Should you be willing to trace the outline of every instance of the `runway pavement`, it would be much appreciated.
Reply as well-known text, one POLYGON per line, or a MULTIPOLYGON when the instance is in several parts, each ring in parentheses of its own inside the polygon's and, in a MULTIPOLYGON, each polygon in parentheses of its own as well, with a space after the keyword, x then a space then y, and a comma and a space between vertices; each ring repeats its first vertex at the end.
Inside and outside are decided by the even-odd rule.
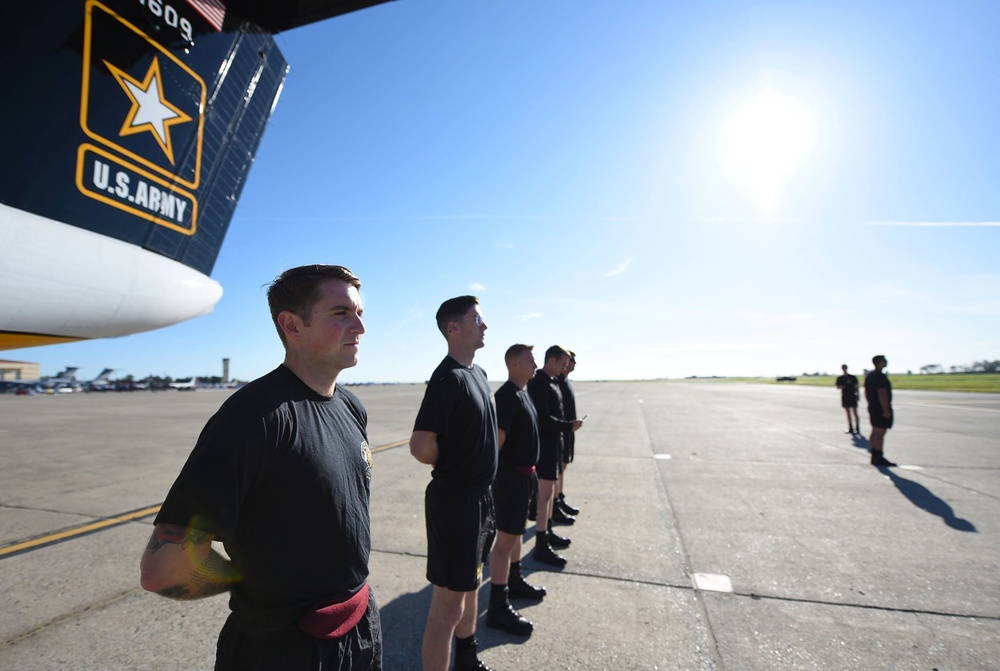
MULTIPOLYGON (((564 571, 547 571, 527 558, 522 565, 550 594, 542 603, 518 602, 522 613, 536 624, 532 638, 523 640, 485 627, 480 616, 480 655, 494 670, 677 670, 866 669, 965 671, 1000 667, 1000 396, 896 391, 896 426, 886 437, 886 455, 901 467, 879 470, 868 465, 867 441, 848 436, 836 389, 699 382, 576 383, 579 410, 590 417, 577 436, 577 459, 567 473, 566 498, 583 510, 576 525, 559 531, 573 539, 564 571)), ((216 636, 228 611, 225 597, 178 603, 144 592, 138 587, 138 560, 150 532, 151 513, 162 500, 205 421, 229 392, 76 394, 53 397, 0 397, 0 660, 0 670, 212 669, 216 636)), ((420 643, 430 592, 426 582, 422 496, 430 471, 410 457, 406 445, 423 385, 355 387, 368 408, 374 457, 372 584, 382 607, 386 670, 419 669, 420 643)), ((524 552, 534 547, 530 530, 524 552)))

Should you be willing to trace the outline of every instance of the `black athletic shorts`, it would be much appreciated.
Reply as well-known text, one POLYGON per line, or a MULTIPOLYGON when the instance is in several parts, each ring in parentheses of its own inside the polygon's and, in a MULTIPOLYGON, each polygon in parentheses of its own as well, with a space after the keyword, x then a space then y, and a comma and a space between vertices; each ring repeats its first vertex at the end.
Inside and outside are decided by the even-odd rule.
POLYGON ((889 429, 892 428, 893 422, 894 414, 887 418, 882 415, 880 411, 878 414, 869 409, 869 415, 871 424, 873 427, 889 429))
POLYGON ((569 463, 573 462, 575 454, 575 436, 573 431, 568 431, 564 434, 563 445, 562 463, 569 463))
POLYGON ((536 466, 537 474, 538 478, 553 481, 558 480, 560 474, 562 469, 562 448, 561 441, 543 439, 540 445, 539 456, 539 460, 536 466))
POLYGON ((379 611, 373 590, 370 590, 368 609, 357 625, 341 638, 327 640, 314 638, 295 626, 266 632, 251 631, 243 627, 237 614, 231 613, 218 638, 215 671, 273 671, 277 669, 319 669, 335 671, 382 671, 382 633, 379 611))
POLYGON ((842 396, 842 408, 857 408, 858 404, 857 398, 853 396, 842 396))
POLYGON ((526 530, 530 502, 533 490, 537 490, 537 478, 535 474, 524 474, 512 468, 500 466, 492 486, 492 490, 496 516, 496 527, 497 531, 515 535, 522 535, 526 530))
POLYGON ((492 494, 488 488, 483 494, 456 491, 444 486, 438 486, 432 480, 425 492, 425 518, 428 548, 427 579, 431 584, 459 592, 470 592, 478 589, 482 575, 482 566, 488 558, 495 536, 495 521, 492 494))

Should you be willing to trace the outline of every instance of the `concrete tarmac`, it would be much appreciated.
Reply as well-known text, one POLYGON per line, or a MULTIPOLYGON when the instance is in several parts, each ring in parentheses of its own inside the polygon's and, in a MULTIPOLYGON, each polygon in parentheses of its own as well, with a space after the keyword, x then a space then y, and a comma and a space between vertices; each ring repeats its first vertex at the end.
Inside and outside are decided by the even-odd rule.
MULTIPOLYGON (((902 466, 883 470, 868 465, 867 439, 848 436, 836 389, 694 381, 690 382, 576 383, 579 411, 590 415, 577 437, 577 459, 567 472, 566 499, 583 510, 575 526, 556 529, 573 540, 565 570, 550 571, 526 557, 522 563, 530 581, 549 589, 545 601, 515 603, 536 626, 529 640, 479 626, 481 658, 495 670, 676 670, 869 669, 964 671, 1000 668, 1000 396, 896 391, 896 426, 886 437, 886 455, 902 466)), ((0 641, 0 670, 212 669, 217 634, 228 612, 226 597, 179 603, 140 590, 137 563, 151 531, 150 521, 205 423, 229 392, 200 391, 193 393, 74 394, 51 397, 0 396, 0 641)), ((426 552, 422 504, 430 469, 412 460, 405 445, 423 392, 423 385, 354 387, 368 407, 374 459, 371 581, 381 605, 387 671, 419 669, 420 645, 430 592, 424 577, 426 552)), ((529 528, 524 548, 530 555, 534 531, 529 528)), ((480 591, 481 612, 487 604, 488 588, 480 591)))

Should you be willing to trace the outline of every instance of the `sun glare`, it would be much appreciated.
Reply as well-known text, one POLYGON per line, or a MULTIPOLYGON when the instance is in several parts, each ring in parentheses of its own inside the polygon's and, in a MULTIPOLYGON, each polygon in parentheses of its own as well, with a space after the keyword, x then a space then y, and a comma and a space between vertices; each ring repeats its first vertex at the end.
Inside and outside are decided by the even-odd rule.
POLYGON ((775 208, 792 178, 808 157, 816 143, 816 128, 813 113, 805 103, 793 96, 767 87, 752 98, 741 103, 724 123, 718 145, 719 160, 728 180, 756 206, 768 212, 775 208))

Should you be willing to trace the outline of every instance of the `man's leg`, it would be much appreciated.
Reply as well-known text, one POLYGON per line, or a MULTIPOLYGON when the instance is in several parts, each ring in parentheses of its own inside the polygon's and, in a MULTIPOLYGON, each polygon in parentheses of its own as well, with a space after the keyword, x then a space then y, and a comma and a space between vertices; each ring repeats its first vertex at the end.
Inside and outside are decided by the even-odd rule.
POLYGON ((519 559, 520 549, 520 536, 498 531, 494 546, 490 556, 490 579, 492 584, 504 585, 508 583, 510 563, 516 555, 519 559), (516 546, 517 555, 513 554, 516 546))
POLYGON ((886 459, 883 454, 884 438, 887 429, 883 427, 873 427, 870 439, 872 449, 871 456, 871 464, 878 466, 895 466, 898 465, 886 459))
POLYGON ((564 494, 564 489, 566 470, 570 462, 563 462, 559 482, 559 489, 554 502, 554 509, 558 509, 567 516, 574 516, 580 513, 579 509, 572 506, 566 502, 564 494))
POLYGON ((552 504, 555 490, 557 485, 557 481, 540 478, 538 480, 538 491, 536 529, 539 534, 547 532, 552 509, 552 504))
POLYGON ((852 423, 851 414, 851 409, 849 406, 845 406, 844 409, 847 419, 849 428, 847 433, 853 433, 854 431, 852 423))
POLYGON ((510 604, 508 582, 512 555, 517 545, 519 557, 520 536, 498 531, 493 551, 490 560, 491 571, 490 600, 485 623, 491 627, 501 629, 515 635, 527 636, 533 632, 533 625, 519 614, 510 604))
POLYGON ((554 552, 550 544, 549 531, 549 524, 557 480, 538 478, 538 497, 536 527, 536 543, 532 557, 538 561, 554 566, 560 567, 565 566, 566 560, 554 552))
POLYGON ((884 428, 873 426, 870 438, 871 450, 873 454, 877 452, 877 453, 881 454, 883 450, 883 440, 886 429, 884 428))
POLYGON ((512 598, 516 597, 534 599, 541 599, 545 596, 547 592, 545 588, 532 585, 525 580, 521 573, 520 561, 522 549, 522 539, 519 534, 516 538, 515 546, 511 552, 507 583, 509 595, 512 598))
POLYGON ((456 592, 433 584, 432 598, 424 633, 422 648, 423 671, 448 671, 451 655, 452 636, 456 634, 462 622, 466 620, 466 606, 468 594, 472 594, 472 630, 474 634, 476 610, 475 599, 476 592, 456 592))
POLYGON ((464 593, 464 602, 463 613, 458 624, 455 628, 454 633, 457 638, 466 638, 475 635, 477 617, 478 601, 478 589, 473 591, 464 593))
POLYGON ((855 432, 860 435, 860 422, 858 414, 857 407, 855 406, 850 409, 853 411, 854 418, 855 432))
POLYGON ((478 644, 475 638, 475 629, 477 617, 478 590, 465 593, 464 604, 464 611, 459 623, 455 630, 455 663, 452 671, 492 671, 478 659, 478 644))

